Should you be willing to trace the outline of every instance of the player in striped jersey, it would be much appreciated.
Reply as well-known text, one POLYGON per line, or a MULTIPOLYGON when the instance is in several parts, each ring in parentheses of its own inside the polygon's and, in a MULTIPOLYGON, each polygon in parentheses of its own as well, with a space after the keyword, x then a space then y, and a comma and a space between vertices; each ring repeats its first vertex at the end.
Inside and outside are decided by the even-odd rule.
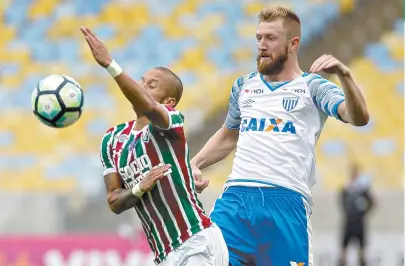
POLYGON ((180 100, 183 88, 181 80, 167 68, 159 67, 148 70, 139 83, 130 78, 111 57, 103 43, 86 28, 81 28, 83 33, 95 59, 101 66, 105 67, 114 78, 125 96, 132 104, 137 116, 137 120, 129 121, 108 129, 102 140, 101 151, 101 158, 104 169, 104 177, 108 195, 108 202, 112 211, 118 214, 129 209, 135 208, 155 257, 155 263, 166 266, 199 265, 214 265, 223 266, 228 265, 228 251, 221 232, 205 213, 196 193, 190 165, 188 148, 183 127, 184 117, 174 108, 180 100))

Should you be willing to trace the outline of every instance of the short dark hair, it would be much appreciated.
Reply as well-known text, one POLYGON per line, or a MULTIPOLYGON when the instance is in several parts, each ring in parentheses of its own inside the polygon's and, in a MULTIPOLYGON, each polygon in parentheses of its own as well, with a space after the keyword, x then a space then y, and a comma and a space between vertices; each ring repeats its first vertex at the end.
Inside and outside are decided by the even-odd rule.
POLYGON ((183 84, 180 78, 173 72, 169 69, 161 66, 153 68, 168 74, 173 80, 171 86, 172 86, 170 91, 168 95, 176 99, 176 105, 178 104, 181 98, 183 90, 183 84))

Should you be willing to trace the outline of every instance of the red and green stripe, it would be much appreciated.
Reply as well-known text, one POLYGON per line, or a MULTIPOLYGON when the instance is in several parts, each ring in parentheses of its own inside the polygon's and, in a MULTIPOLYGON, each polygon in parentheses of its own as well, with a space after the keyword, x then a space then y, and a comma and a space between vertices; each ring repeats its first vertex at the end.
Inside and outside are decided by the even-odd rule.
MULTIPOLYGON (((183 216, 181 208, 180 209, 178 198, 172 188, 172 185, 169 179, 171 177, 166 177, 168 178, 163 178, 160 182, 161 187, 164 195, 163 195, 166 199, 168 205, 175 218, 177 224, 181 233, 180 238, 183 243, 190 236, 187 231, 188 227, 183 216)), ((158 165, 161 161, 152 141, 151 139, 150 142, 145 144, 146 152, 151 160, 152 165, 158 165)))
POLYGON ((148 130, 149 140, 142 140, 142 134, 135 135, 133 131, 134 121, 129 122, 115 127, 111 134, 110 140, 103 140, 103 145, 110 145, 114 142, 112 153, 114 154, 113 163, 121 168, 128 166, 137 158, 147 154, 153 167, 163 162, 172 165, 172 173, 158 182, 155 188, 143 196, 136 206, 137 213, 140 218, 150 246, 156 257, 155 262, 161 262, 167 254, 184 242, 192 235, 211 225, 211 221, 204 211, 195 191, 189 160, 189 153, 183 129, 183 121, 181 115, 176 111, 169 111, 172 129, 166 131, 162 131, 150 126, 142 131, 148 130), (129 137, 123 141, 118 141, 115 136, 119 137, 124 134, 129 137), (121 153, 117 157, 119 150, 121 153))
POLYGON ((188 163, 189 162, 188 153, 188 148, 187 143, 179 141, 165 139, 171 152, 175 157, 179 166, 178 167, 181 171, 182 176, 183 176, 182 180, 185 182, 185 186, 194 207, 198 211, 198 215, 202 222, 204 228, 211 225, 211 220, 206 216, 201 204, 198 199, 195 191, 194 182, 192 177, 191 168, 188 163))
MULTIPOLYGON (((164 162, 172 165, 172 173, 171 175, 175 188, 177 194, 180 199, 181 205, 186 215, 186 219, 188 220, 190 225, 200 225, 200 220, 192 201, 192 197, 186 187, 186 185, 184 182, 184 178, 182 178, 182 170, 179 166, 177 158, 173 156, 171 152, 168 144, 165 137, 158 134, 154 134, 151 138, 155 138, 159 150, 162 155, 164 162)), ((193 234, 201 230, 202 229, 198 227, 192 226, 192 228, 189 228, 193 234)))

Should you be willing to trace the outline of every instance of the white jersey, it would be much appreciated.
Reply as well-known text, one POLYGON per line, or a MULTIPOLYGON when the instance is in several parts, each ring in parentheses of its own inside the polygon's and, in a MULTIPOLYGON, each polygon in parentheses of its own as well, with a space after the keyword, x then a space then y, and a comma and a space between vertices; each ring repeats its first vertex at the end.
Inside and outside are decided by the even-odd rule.
POLYGON ((305 73, 301 76, 289 82, 278 82, 270 83, 264 80, 261 74, 254 72, 236 79, 232 89, 229 109, 226 121, 227 128, 239 130, 239 137, 232 170, 226 185, 261 186, 277 185, 294 190, 304 195, 312 206, 310 189, 315 183, 315 146, 328 116, 333 116, 339 120, 338 107, 344 100, 343 91, 335 84, 318 75, 305 73))

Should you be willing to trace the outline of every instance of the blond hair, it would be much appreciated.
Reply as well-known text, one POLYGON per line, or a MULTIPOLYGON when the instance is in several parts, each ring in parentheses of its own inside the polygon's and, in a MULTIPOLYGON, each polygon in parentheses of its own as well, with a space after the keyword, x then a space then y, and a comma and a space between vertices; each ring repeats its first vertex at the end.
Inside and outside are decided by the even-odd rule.
POLYGON ((300 37, 301 29, 301 23, 299 18, 298 15, 288 8, 280 6, 275 6, 273 7, 265 8, 261 10, 258 16, 259 20, 259 24, 261 22, 270 22, 278 19, 282 19, 284 21, 284 25, 287 29, 291 37, 295 37, 296 36, 300 37))

